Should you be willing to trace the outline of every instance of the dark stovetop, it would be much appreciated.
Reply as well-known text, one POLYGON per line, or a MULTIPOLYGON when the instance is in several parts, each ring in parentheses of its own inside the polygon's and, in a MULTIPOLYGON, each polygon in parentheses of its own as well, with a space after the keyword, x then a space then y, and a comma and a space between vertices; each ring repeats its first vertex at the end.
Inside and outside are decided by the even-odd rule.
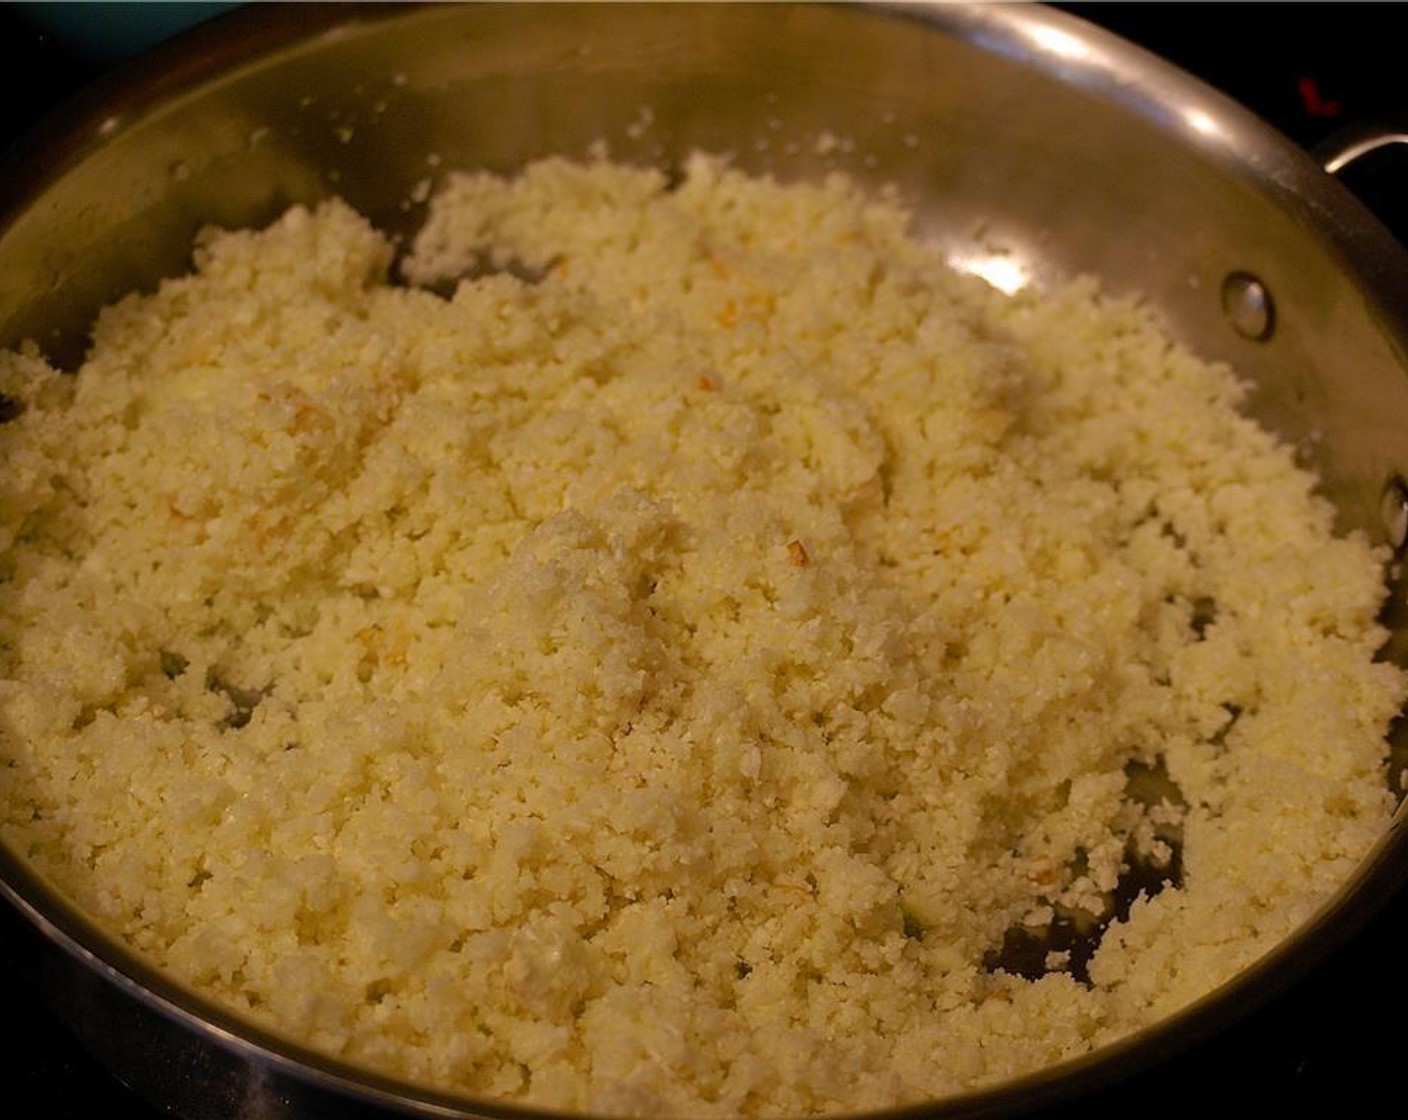
MULTIPOLYGON (((1370 1092, 1380 1087, 1395 1095, 1400 1049, 1395 1013, 1408 1004, 1408 969, 1402 968, 1402 947, 1408 940, 1408 897, 1400 897, 1321 968, 1225 1034, 1068 1112, 1085 1117, 1113 1115, 1154 1105, 1158 1113, 1244 1100, 1265 1113, 1305 1114, 1326 1106, 1343 1115, 1368 1110, 1370 1092)), ((1311 147, 1343 123, 1408 110, 1408 71, 1402 67, 1402 39, 1390 31, 1392 4, 1110 4, 1061 5, 1162 55, 1244 103, 1297 142, 1311 147)), ((8 1029, 0 1053, 0 1108, 9 1116, 73 1120, 107 1117, 153 1120, 163 1114, 137 1100, 82 1052, 64 1026, 45 1010, 22 953, 22 922, 9 906, 0 903, 0 1025, 8 1029)), ((86 53, 40 28, 24 6, 0 5, 0 67, 8 77, 0 108, 0 149, 70 93, 107 70, 120 52, 86 53)), ((1401 237, 1408 236, 1407 199, 1408 158, 1394 153, 1350 182, 1401 237)))

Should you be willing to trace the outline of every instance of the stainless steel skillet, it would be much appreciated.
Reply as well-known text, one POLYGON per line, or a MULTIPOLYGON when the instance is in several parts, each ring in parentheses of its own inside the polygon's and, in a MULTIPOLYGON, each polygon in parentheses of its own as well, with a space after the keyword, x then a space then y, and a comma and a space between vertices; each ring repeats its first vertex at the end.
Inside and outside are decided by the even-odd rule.
MULTIPOLYGON (((1179 334, 1205 355, 1228 358, 1259 382, 1258 411, 1313 456, 1349 524, 1382 536, 1396 531, 1397 472, 1407 469, 1402 249, 1312 161, 1234 106, 1129 46, 1045 10, 1020 6, 855 9, 774 7, 272 10, 219 22, 157 56, 146 76, 116 83, 51 127, 0 186, 0 344, 30 335, 70 355, 97 305, 184 267, 191 234, 202 223, 259 224, 291 201, 340 192, 383 224, 409 230, 418 216, 413 187, 440 167, 470 164, 506 169, 547 151, 577 152, 606 135, 619 157, 671 162, 691 147, 730 148, 747 167, 808 176, 835 164, 873 182, 894 181, 917 199, 928 232, 971 266, 1042 278, 1055 272, 1096 271, 1110 287, 1146 292, 1179 334)), ((142 968, 4 856, 5 892, 47 932, 57 999, 115 1069, 189 1116, 231 1115, 239 1101, 268 1115, 373 1114, 382 1108, 432 1116, 459 1107, 345 1071, 226 1020, 142 968)), ((1394 834, 1344 897, 1293 945, 1211 1002, 1116 1052, 946 1109, 1008 1110, 1084 1091, 1215 1028, 1310 965, 1400 884, 1403 840, 1394 834)))

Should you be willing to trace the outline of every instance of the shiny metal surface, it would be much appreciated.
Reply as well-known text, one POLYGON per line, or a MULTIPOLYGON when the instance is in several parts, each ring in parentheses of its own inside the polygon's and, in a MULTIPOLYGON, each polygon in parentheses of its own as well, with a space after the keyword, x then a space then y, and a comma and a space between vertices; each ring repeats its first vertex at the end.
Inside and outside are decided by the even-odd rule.
MULTIPOLYGON (((1231 361, 1257 385, 1252 406, 1321 469, 1344 522, 1383 540, 1398 536, 1398 520, 1385 520, 1384 481, 1408 473, 1408 317, 1398 293, 1408 290, 1408 260, 1372 217, 1310 159, 1232 103, 1128 44, 1053 11, 1026 5, 767 5, 254 7, 196 29, 66 112, 0 171, 0 346, 32 336, 62 360, 75 361, 93 313, 107 301, 184 270, 199 227, 263 224, 291 203, 340 194, 385 228, 405 235, 423 215, 424 187, 457 165, 509 170, 545 153, 582 154, 603 139, 617 158, 673 166, 694 148, 730 151, 745 169, 801 178, 839 167, 874 185, 893 183, 914 206, 919 227, 961 265, 1007 286, 1041 282, 1058 273, 1095 272, 1112 290, 1143 293, 1177 335, 1205 355, 1231 361), (1225 277, 1248 273, 1275 296, 1275 330, 1252 338, 1229 323, 1222 301, 1225 277)), ((145 968, 0 848, 0 888, 32 921, 62 1011, 105 1062, 147 1096, 184 1117, 447 1117, 524 1115, 503 1105, 446 1098, 359 1073, 232 1020, 145 968)), ((928 1116, 1009 1115, 1077 1095, 1214 1031, 1308 967, 1402 885, 1408 860, 1404 814, 1353 884, 1297 940, 1211 998, 1155 1031, 1072 1065, 923 1111, 928 1116)), ((1408 608, 1396 589, 1394 657, 1408 652, 1408 608)))
POLYGON ((1372 153, 1388 146, 1408 143, 1408 132, 1393 126, 1365 122, 1356 124, 1332 136, 1316 148, 1314 155, 1328 173, 1338 174, 1372 153))
POLYGON ((1387 482, 1384 488, 1382 503, 1383 523, 1387 542, 1395 550, 1401 549, 1408 541, 1408 487, 1400 476, 1394 475, 1387 482))
POLYGON ((1252 341, 1264 341, 1270 337, 1275 325, 1274 301, 1265 285, 1256 277, 1244 272, 1234 272, 1224 279, 1222 287, 1223 310, 1231 327, 1242 337, 1252 341))

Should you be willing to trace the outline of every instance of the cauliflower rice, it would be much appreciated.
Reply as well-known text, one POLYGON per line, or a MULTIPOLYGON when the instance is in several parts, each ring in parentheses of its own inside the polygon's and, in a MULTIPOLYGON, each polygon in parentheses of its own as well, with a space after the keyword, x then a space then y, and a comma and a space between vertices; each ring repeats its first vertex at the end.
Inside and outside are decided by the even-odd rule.
POLYGON ((1167 1015, 1244 968, 1293 930, 1341 884, 1389 823, 1385 728, 1405 698, 1405 675, 1377 659, 1383 554, 1331 532, 1332 512, 1289 449, 1237 411, 1242 384, 1170 343, 1139 304, 1103 297, 1088 280, 1010 298, 957 273, 909 235, 905 209, 842 178, 785 187, 698 155, 675 186, 657 171, 549 158, 513 177, 453 176, 393 287, 390 243, 343 203, 293 209, 266 231, 204 233, 193 273, 104 310, 79 375, 56 373, 32 345, 0 357, 0 388, 16 416, 0 429, 0 836, 154 963, 235 1010, 341 1058, 448 1090, 621 1115, 776 1115, 864 1109, 955 1093, 1081 1054, 1167 1015), (448 298, 421 286, 468 273, 448 298))

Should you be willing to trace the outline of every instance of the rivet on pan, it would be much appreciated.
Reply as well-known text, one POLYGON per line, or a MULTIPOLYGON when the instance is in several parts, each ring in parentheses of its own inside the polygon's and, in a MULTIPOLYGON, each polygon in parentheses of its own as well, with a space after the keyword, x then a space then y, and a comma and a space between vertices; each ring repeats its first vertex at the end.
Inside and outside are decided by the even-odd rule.
POLYGON ((1222 306, 1229 323, 1242 337, 1255 341, 1261 341, 1270 337, 1275 327, 1275 313, 1273 300, 1266 286, 1252 274, 1234 271, 1225 278, 1222 288, 1222 306))
POLYGON ((1401 549, 1408 540, 1408 487, 1400 476, 1395 475, 1390 477, 1385 485, 1381 501, 1381 518, 1390 546, 1396 550, 1401 549))

